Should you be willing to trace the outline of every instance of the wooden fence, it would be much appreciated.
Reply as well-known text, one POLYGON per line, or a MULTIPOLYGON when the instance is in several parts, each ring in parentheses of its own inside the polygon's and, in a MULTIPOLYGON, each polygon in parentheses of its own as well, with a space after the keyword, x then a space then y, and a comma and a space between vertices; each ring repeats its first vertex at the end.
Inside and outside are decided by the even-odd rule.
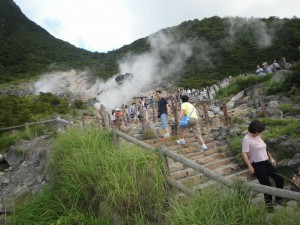
MULTIPOLYGON (((137 145, 149 151, 154 152, 161 154, 166 157, 169 157, 197 171, 218 182, 226 186, 229 186, 233 184, 233 181, 225 178, 217 173, 204 167, 204 166, 200 165, 169 150, 164 147, 157 148, 157 149, 151 146, 128 135, 117 130, 113 130, 113 134, 116 145, 120 147, 120 143, 119 139, 120 137, 137 145)), ((300 193, 296 192, 267 186, 258 184, 251 182, 246 182, 239 180, 242 182, 250 189, 257 192, 263 193, 294 200, 300 202, 300 193)), ((180 183, 175 181, 168 177, 167 182, 185 194, 189 195, 193 195, 194 191, 184 186, 180 183)))
POLYGON ((24 128, 27 129, 31 126, 43 124, 52 124, 56 123, 56 124, 59 129, 61 125, 70 125, 73 123, 71 122, 60 118, 60 117, 56 117, 58 118, 47 120, 41 121, 29 123, 26 123, 22 125, 13 126, 4 128, 0 128, 0 132, 8 131, 13 130, 24 128))

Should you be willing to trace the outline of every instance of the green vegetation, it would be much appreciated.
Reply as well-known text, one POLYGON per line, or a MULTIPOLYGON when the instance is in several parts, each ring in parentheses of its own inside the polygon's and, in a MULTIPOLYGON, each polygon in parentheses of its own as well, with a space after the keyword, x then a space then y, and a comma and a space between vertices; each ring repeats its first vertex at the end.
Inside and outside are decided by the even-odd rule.
MULTIPOLYGON (((219 90, 216 95, 216 99, 228 99, 239 92, 245 90, 250 87, 260 83, 263 83, 264 90, 266 95, 278 95, 290 97, 292 98, 294 103, 296 104, 300 102, 300 97, 299 99, 300 91, 300 79, 299 81, 300 73, 300 61, 294 64, 292 70, 292 74, 288 76, 285 82, 270 82, 273 75, 270 74, 263 77, 259 77, 254 74, 250 74, 246 76, 241 76, 235 77, 233 81, 226 87, 219 90)), ((285 110, 284 113, 288 110, 293 112, 296 114, 298 113, 298 109, 292 109, 291 105, 282 105, 281 108, 285 110)))
POLYGON ((262 134, 263 138, 273 138, 282 136, 286 135, 292 138, 300 138, 300 134, 298 133, 297 132, 297 127, 299 127, 300 125, 300 121, 296 119, 280 119, 268 118, 264 118, 260 120, 265 123, 266 127, 266 128, 268 132, 263 132, 262 134))
MULTIPOLYGON (((112 133, 94 128, 88 128, 80 130, 71 129, 58 138, 53 150, 51 159, 52 185, 24 201, 24 199, 19 200, 20 204, 12 217, 12 224, 32 225, 51 224, 91 224, 111 224, 112 217, 118 221, 122 221, 126 224, 173 224, 259 224, 265 224, 266 213, 264 208, 251 204, 251 192, 243 186, 237 185, 229 189, 224 187, 212 189, 208 192, 203 192, 199 195, 187 200, 189 204, 183 205, 178 202, 167 189, 163 174, 162 163, 157 155, 125 144, 118 151, 112 144, 112 133)), ((274 213, 274 219, 269 219, 268 224, 282 224, 287 218, 290 224, 295 224, 299 221, 297 208, 294 212, 288 211, 274 213)))
POLYGON ((241 150, 242 152, 242 138, 244 138, 240 136, 236 136, 232 138, 231 138, 228 144, 231 152, 235 157, 236 155, 236 162, 240 164, 239 165, 243 167, 246 166, 246 165, 242 157, 241 150))
POLYGON ((15 219, 15 224, 40 224, 41 215, 47 215, 48 219, 48 224, 62 224, 58 222, 63 220, 72 221, 72 216, 78 212, 81 220, 90 216, 92 218, 100 217, 107 218, 111 213, 115 213, 123 218, 127 224, 146 224, 138 221, 150 221, 154 222, 161 218, 161 214, 166 206, 167 198, 167 191, 162 172, 162 165, 155 155, 147 152, 135 147, 123 145, 121 150, 116 150, 112 144, 112 138, 111 133, 102 130, 96 129, 76 130, 70 130, 58 138, 52 153, 52 161, 51 161, 53 185, 50 190, 43 193, 33 202, 29 202, 17 209, 15 219), (28 213, 28 210, 38 210, 39 213, 28 213), (49 202, 43 198, 49 198, 49 202))
POLYGON ((258 76, 254 74, 249 74, 251 75, 244 76, 240 76, 235 78, 234 81, 229 84, 226 88, 223 88, 218 91, 216 95, 216 99, 226 99, 231 96, 236 94, 241 91, 242 91, 254 85, 270 80, 270 77, 271 79, 272 75, 267 75, 263 77, 258 77, 258 76))
MULTIPOLYGON (((230 35, 233 20, 246 23, 255 22, 240 18, 221 18, 217 16, 200 20, 186 21, 177 26, 160 30, 176 37, 178 42, 188 42, 192 48, 192 55, 187 61, 183 69, 172 76, 172 80, 176 81, 177 85, 182 87, 199 88, 216 83, 221 79, 226 77, 254 71, 257 65, 265 61, 271 62, 274 58, 278 59, 284 57, 293 64, 299 57, 298 48, 300 40, 300 19, 295 17, 290 19, 281 19, 274 17, 257 19, 256 23, 265 23, 265 27, 273 32, 272 45, 265 47, 259 46, 256 32, 250 26, 238 31, 234 37, 230 35)), ((107 79, 118 72, 118 62, 128 54, 142 54, 151 50, 147 38, 140 39, 119 49, 105 53, 91 52, 77 48, 70 44, 52 36, 46 31, 28 19, 12 0, 1 0, 0 5, 0 62, 0 83, 5 83, 22 79, 32 78, 44 72, 63 70, 89 68, 94 75, 103 79, 107 79)), ((164 55, 161 64, 161 68, 168 61, 170 56, 164 55)))
POLYGON ((263 208, 255 207, 251 202, 251 192, 245 188, 240 187, 238 192, 235 186, 231 190, 225 187, 219 187, 220 190, 216 189, 202 193, 199 197, 190 199, 187 205, 178 204, 174 204, 171 209, 168 215, 169 220, 167 224, 174 225, 197 224, 201 225, 212 224, 265 224, 265 217, 266 215, 263 208))
POLYGON ((149 130, 151 129, 147 130, 146 130, 143 135, 145 141, 146 140, 150 139, 154 139, 158 136, 152 131, 154 130, 149 130))
POLYGON ((41 136, 46 134, 52 136, 50 137, 54 137, 56 134, 53 130, 48 128, 47 126, 42 124, 43 125, 37 125, 31 126, 27 129, 19 130, 15 130, 11 132, 4 132, 0 133, 0 154, 4 153, 6 149, 7 148, 19 140, 30 140, 36 137, 41 136))
POLYGON ((40 93, 39 95, 35 96, 18 97, 14 96, 0 96, 0 128, 18 125, 24 124, 26 122, 31 122, 55 116, 56 115, 64 115, 69 114, 75 109, 87 109, 86 105, 80 100, 75 100, 74 104, 70 106, 68 100, 57 96, 50 93, 40 93))
POLYGON ((300 114, 300 110, 299 108, 295 108, 294 105, 296 104, 292 103, 283 103, 285 104, 280 104, 279 109, 284 113, 290 112, 291 114, 291 115, 295 116, 300 114))

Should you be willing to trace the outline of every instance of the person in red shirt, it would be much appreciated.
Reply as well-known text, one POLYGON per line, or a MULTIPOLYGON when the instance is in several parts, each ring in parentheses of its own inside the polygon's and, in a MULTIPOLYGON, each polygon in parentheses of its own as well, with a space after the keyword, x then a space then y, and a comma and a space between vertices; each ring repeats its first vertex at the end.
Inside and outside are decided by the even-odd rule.
POLYGON ((116 124, 118 128, 119 130, 121 126, 121 124, 122 114, 120 110, 118 109, 120 108, 116 108, 115 110, 116 124))

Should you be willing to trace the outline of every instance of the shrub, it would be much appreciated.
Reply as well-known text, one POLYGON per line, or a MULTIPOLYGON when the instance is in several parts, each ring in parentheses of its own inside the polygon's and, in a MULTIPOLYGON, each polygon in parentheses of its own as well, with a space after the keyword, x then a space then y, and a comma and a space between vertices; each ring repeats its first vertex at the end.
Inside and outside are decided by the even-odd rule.
POLYGON ((288 112, 296 116, 296 115, 300 114, 300 109, 296 107, 295 108, 293 103, 283 103, 285 104, 280 104, 279 109, 280 107, 280 110, 284 113, 288 113, 288 112))
POLYGON ((292 138, 296 138, 300 137, 300 134, 298 134, 297 130, 300 125, 300 121, 295 119, 280 119, 268 118, 264 118, 260 120, 263 122, 264 122, 268 131, 269 132, 263 132, 262 135, 265 138, 277 138, 281 136, 286 135, 292 138))
POLYGON ((0 135, 0 154, 4 153, 5 149, 14 143, 15 143, 16 137, 10 133, 4 133, 0 135))
POLYGON ((153 139, 157 138, 157 135, 153 132, 154 131, 149 129, 145 131, 143 135, 144 136, 144 140, 153 139))
POLYGON ((265 90, 267 95, 278 95, 279 93, 284 94, 282 93, 286 92, 286 87, 285 87, 283 82, 279 82, 280 81, 276 82, 271 82, 273 83, 267 82, 265 84, 265 90))
POLYGON ((236 155, 236 161, 238 162, 240 166, 244 166, 246 165, 243 159, 242 154, 242 138, 244 137, 236 136, 232 138, 231 138, 228 144, 231 152, 235 157, 236 155))

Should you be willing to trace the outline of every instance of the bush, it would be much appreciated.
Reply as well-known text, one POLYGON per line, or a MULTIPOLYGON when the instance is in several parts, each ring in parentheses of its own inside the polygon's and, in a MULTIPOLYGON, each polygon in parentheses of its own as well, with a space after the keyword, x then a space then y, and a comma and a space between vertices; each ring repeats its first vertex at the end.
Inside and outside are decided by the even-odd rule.
POLYGON ((149 129, 145 131, 143 135, 144 136, 144 140, 153 139, 157 138, 157 136, 154 132, 154 131, 149 129))
POLYGON ((96 218, 95 215, 84 212, 79 211, 75 208, 66 208, 58 197, 54 193, 51 189, 46 188, 41 192, 34 196, 31 196, 25 204, 17 207, 12 219, 12 224, 28 225, 57 224, 57 225, 62 224, 67 225, 80 224, 84 225, 85 224, 109 224, 109 218, 103 216, 102 218, 96 218))
POLYGON ((235 157, 236 155, 236 160, 239 164, 240 166, 244 166, 246 165, 243 159, 242 154, 242 138, 244 137, 236 136, 232 138, 231 138, 228 144, 229 144, 229 148, 231 152, 235 157))
POLYGON ((298 107, 294 107, 295 104, 293 103, 283 103, 285 104, 280 104, 279 109, 284 113, 292 113, 289 115, 293 114, 295 116, 300 114, 300 109, 298 107))
POLYGON ((4 152, 6 148, 14 143, 15 143, 15 141, 16 137, 10 133, 4 133, 0 135, 0 154, 4 153, 4 152))
POLYGON ((281 82, 277 81, 279 82, 275 82, 269 83, 271 82, 266 82, 265 85, 266 94, 269 95, 277 95, 281 93, 282 94, 284 94, 286 91, 286 87, 285 87, 283 82, 281 82))
POLYGON ((277 138, 281 136, 286 135, 292 138, 299 138, 300 136, 300 135, 297 131, 299 126, 300 126, 300 121, 296 119, 282 119, 266 118, 262 118, 261 121, 264 122, 268 131, 269 132, 263 132, 262 135, 265 138, 277 138))

